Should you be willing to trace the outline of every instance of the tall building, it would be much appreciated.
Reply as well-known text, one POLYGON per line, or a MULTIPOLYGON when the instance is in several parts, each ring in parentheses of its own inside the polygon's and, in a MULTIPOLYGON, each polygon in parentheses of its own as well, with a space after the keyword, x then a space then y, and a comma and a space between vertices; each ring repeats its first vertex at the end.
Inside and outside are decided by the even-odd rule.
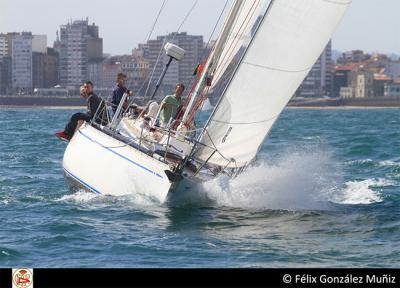
POLYGON ((59 64, 59 53, 53 48, 47 48, 47 55, 46 53, 44 68, 45 66, 45 72, 44 87, 47 88, 53 87, 59 84, 59 70, 58 72, 59 64))
POLYGON ((6 89, 5 87, 5 83, 3 81, 3 68, 4 70, 3 65, 4 65, 3 62, 2 57, 0 57, 0 94, 4 94, 6 89))
POLYGON ((33 52, 42 53, 47 53, 47 35, 33 35, 32 42, 32 50, 33 52))
POLYGON ((3 61, 3 58, 7 56, 8 56, 8 42, 6 38, 6 35, 1 33, 0 36, 0 92, 1 94, 5 93, 6 89, 5 71, 5 65, 3 61))
POLYGON ((23 93, 28 93, 32 91, 32 41, 33 37, 31 32, 22 32, 22 33, 13 37, 12 42, 12 88, 16 91, 23 93))
POLYGON ((9 55, 8 50, 8 43, 7 38, 5 34, 0 34, 0 58, 4 57, 9 55))
POLYGON ((124 73, 128 76, 128 81, 130 78, 130 84, 135 93, 141 95, 145 93, 146 80, 147 80, 150 73, 150 62, 142 57, 136 57, 132 56, 130 61, 127 63, 122 62, 122 68, 124 73))
POLYGON ((0 59, 0 71, 1 69, 0 75, 1 73, 0 80, 0 93, 6 93, 11 92, 12 87, 11 82, 12 84, 12 72, 11 74, 12 68, 12 63, 11 56, 5 56, 0 59))
POLYGON ((33 88, 48 88, 53 87, 58 84, 58 53, 52 48, 47 47, 47 35, 33 35, 32 44, 32 82, 33 88))
POLYGON ((12 93, 12 45, 13 37, 19 34, 15 32, 5 34, 0 33, 0 68, 1 72, 0 83, 0 93, 12 93))
POLYGON ((32 67, 33 71, 32 75, 33 83, 33 88, 49 88, 53 87, 58 84, 58 53, 55 52, 53 48, 47 48, 46 53, 32 52, 32 60, 33 62, 32 67))
POLYGON ((99 27, 94 24, 90 25, 88 23, 88 19, 84 20, 80 20, 69 23, 60 27, 60 65, 59 63, 60 84, 65 87, 71 89, 76 88, 89 78, 89 70, 89 63, 93 65, 102 61, 103 53, 103 45, 102 38, 99 38, 99 27))
POLYGON ((45 72, 45 59, 46 53, 32 52, 32 87, 35 88, 45 88, 44 80, 45 72))
POLYGON ((103 88, 111 89, 115 88, 117 75, 122 72, 122 65, 121 63, 116 61, 114 57, 113 58, 107 59, 104 61, 102 69, 102 78, 103 88))
POLYGON ((326 96, 330 96, 332 93, 332 66, 333 68, 332 59, 332 46, 330 40, 322 53, 301 85, 297 91, 296 94, 297 97, 314 98, 326 96))
POLYGON ((173 61, 165 77, 163 82, 165 89, 161 89, 160 94, 170 93, 175 84, 179 82, 183 83, 187 86, 189 86, 191 82, 194 69, 204 56, 204 49, 203 36, 188 35, 185 31, 181 33, 174 33, 164 36, 159 36, 154 40, 149 40, 147 43, 139 45, 139 50, 143 50, 143 57, 149 61, 151 73, 154 67, 155 68, 152 80, 152 84, 153 88, 169 59, 169 57, 165 55, 165 51, 162 51, 160 59, 157 64, 157 60, 165 43, 170 42, 177 45, 186 51, 185 57, 180 62, 173 61))
POLYGON ((6 34, 0 33, 0 57, 9 56, 11 57, 12 53, 12 41, 14 37, 15 36, 20 34, 21 33, 14 32, 10 32, 6 34))
POLYGON ((100 61, 96 61, 98 62, 89 62, 88 65, 88 73, 87 80, 91 81, 96 87, 103 87, 103 63, 100 61))

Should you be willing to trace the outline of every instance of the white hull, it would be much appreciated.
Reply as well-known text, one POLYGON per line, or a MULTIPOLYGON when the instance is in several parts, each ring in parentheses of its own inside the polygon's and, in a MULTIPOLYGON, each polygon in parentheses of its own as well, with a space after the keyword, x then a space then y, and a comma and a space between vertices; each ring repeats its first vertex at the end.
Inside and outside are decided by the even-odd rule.
POLYGON ((179 182, 171 182, 164 171, 169 170, 168 165, 120 141, 88 125, 83 125, 75 134, 68 145, 64 155, 63 163, 63 167, 67 175, 86 188, 98 194, 119 196, 124 195, 138 193, 162 203, 166 201, 169 191, 175 189, 179 182))

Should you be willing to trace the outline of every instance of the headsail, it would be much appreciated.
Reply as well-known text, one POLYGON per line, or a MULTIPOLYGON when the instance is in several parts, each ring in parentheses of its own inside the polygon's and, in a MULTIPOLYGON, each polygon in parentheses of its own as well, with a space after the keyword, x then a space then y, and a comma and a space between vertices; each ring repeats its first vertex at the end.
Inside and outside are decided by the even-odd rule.
POLYGON ((196 152, 195 157, 212 164, 232 168, 245 166, 254 159, 263 141, 285 106, 308 73, 328 42, 351 1, 347 0, 273 0, 269 2, 262 18, 257 18, 251 28, 253 33, 253 37, 222 96, 200 140, 201 142, 214 149, 203 147, 196 152), (213 154, 216 148, 217 152, 213 154))
POLYGON ((240 58, 238 54, 239 50, 247 44, 251 39, 251 30, 248 25, 254 25, 255 21, 260 15, 265 4, 271 0, 236 0, 233 4, 231 10, 222 30, 221 34, 206 63, 201 79, 197 83, 190 101, 183 117, 183 122, 188 122, 189 115, 197 108, 193 106, 199 95, 204 92, 207 77, 209 76, 213 78, 212 85, 212 89, 220 85, 221 76, 224 79, 232 75, 227 69, 232 67, 233 58, 240 58))
POLYGON ((221 77, 225 80, 232 75, 232 68, 235 68, 243 53, 245 48, 250 42, 255 31, 254 31, 257 25, 257 20, 261 18, 265 11, 270 0, 247 0, 243 1, 237 1, 241 3, 239 11, 236 15, 235 21, 231 25, 229 33, 227 37, 224 41, 223 50, 215 53, 218 55, 218 60, 214 64, 211 71, 213 79, 212 84, 212 88, 214 88, 220 84, 221 77))

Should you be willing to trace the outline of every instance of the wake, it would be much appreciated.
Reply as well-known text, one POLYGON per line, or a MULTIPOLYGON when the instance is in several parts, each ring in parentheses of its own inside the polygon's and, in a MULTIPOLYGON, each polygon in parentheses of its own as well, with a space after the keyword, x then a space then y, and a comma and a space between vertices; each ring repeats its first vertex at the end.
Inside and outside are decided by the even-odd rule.
POLYGON ((383 201, 380 193, 371 189, 380 184, 386 184, 378 180, 353 181, 344 183, 342 166, 332 160, 329 153, 318 151, 315 152, 288 153, 281 158, 274 161, 261 160, 233 180, 226 177, 220 177, 201 185, 199 192, 202 197, 206 197, 214 201, 217 205, 230 207, 264 209, 295 210, 327 210, 332 209, 333 203, 340 204, 371 204, 383 201))

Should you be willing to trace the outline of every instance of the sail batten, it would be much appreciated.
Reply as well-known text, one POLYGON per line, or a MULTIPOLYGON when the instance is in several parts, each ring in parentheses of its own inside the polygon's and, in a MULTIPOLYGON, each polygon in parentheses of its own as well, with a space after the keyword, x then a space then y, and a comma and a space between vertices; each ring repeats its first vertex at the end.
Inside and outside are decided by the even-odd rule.
POLYGON ((244 166, 253 160, 266 136, 290 99, 313 66, 328 42, 350 3, 348 0, 298 0, 294 1, 280 0, 264 1, 264 10, 256 10, 263 13, 252 17, 254 23, 247 25, 250 30, 244 31, 244 35, 252 35, 251 41, 243 41, 241 47, 236 49, 238 55, 242 55, 214 112, 200 140, 205 146, 199 149, 195 156, 201 160, 220 166, 233 168, 244 166), (214 150, 219 152, 210 157, 214 150), (206 148, 211 146, 215 149, 206 148))

